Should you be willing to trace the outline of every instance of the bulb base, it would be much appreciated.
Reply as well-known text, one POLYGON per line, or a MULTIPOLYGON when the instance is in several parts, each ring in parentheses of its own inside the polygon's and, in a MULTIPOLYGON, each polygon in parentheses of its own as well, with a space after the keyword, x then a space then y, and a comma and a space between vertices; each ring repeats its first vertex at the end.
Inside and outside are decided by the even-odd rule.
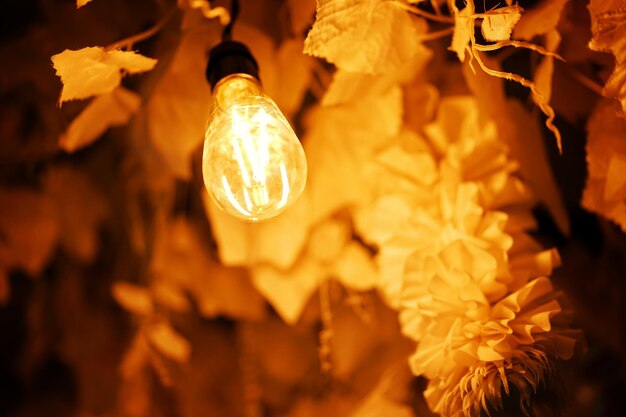
POLYGON ((223 41, 210 50, 209 54, 209 58, 206 70, 206 77, 213 90, 216 84, 223 78, 233 74, 247 74, 259 80, 258 69, 257 63, 250 51, 244 44, 234 41, 223 41))

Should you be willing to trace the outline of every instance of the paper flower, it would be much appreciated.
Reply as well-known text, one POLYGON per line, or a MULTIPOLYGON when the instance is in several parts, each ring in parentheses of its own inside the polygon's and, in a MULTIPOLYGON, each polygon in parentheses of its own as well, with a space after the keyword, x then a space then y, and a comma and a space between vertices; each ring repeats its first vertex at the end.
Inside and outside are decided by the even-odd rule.
POLYGON ((512 204, 521 204, 530 202, 530 194, 521 181, 514 174, 518 168, 518 164, 508 156, 509 152, 508 146, 497 137, 497 128, 492 120, 481 121, 477 102, 472 96, 454 96, 441 101, 437 119, 424 128, 427 139, 434 149, 434 154, 440 158, 440 170, 445 177, 455 177, 464 182, 473 182, 479 187, 481 207, 490 208, 497 208, 512 204))
MULTIPOLYGON (((392 307, 397 307, 400 297, 406 262, 411 255, 419 259, 436 253, 444 247, 456 241, 466 241, 472 243, 471 247, 479 249, 483 258, 478 262, 487 262, 493 273, 483 281, 482 289, 490 300, 506 295, 509 283, 514 279, 506 268, 507 252, 513 243, 512 239, 504 230, 507 220, 506 214, 494 211, 486 211, 479 205, 477 185, 473 183, 453 184, 443 184, 432 190, 430 204, 426 206, 411 207, 399 199, 395 200, 396 208, 399 213, 396 219, 398 223, 389 234, 375 234, 372 238, 383 237, 376 242, 379 249, 377 260, 380 271, 380 288, 386 299, 392 307)), ((389 221, 384 221, 382 225, 377 224, 391 207, 385 205, 393 200, 385 197, 376 205, 363 212, 357 220, 358 229, 368 237, 368 231, 384 230, 385 226, 389 227, 389 221)), ((473 253, 463 255, 467 258, 479 254, 473 253)))
POLYGON ((480 415, 481 406, 486 410, 490 407, 501 408, 503 393, 509 394, 511 384, 520 392, 522 407, 529 404, 529 395, 541 384, 551 384, 556 358, 567 359, 572 356, 579 335, 560 320, 554 320, 562 311, 549 279, 545 277, 535 279, 493 304, 489 302, 481 289, 480 282, 489 272, 488 265, 478 262, 479 256, 474 256, 472 261, 458 262, 460 252, 468 252, 467 243, 457 242, 445 248, 436 255, 414 264, 414 257, 408 261, 400 315, 403 333, 419 342, 410 360, 411 367, 415 375, 423 375, 431 380, 425 396, 432 409, 447 416, 463 415, 470 416, 480 415))

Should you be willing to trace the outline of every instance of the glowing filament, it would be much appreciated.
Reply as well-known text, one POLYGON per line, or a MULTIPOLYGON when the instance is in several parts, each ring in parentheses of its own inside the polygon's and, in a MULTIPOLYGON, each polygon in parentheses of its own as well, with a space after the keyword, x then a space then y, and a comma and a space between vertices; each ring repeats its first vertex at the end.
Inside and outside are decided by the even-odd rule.
POLYGON ((296 200, 303 190, 306 180, 306 162, 303 150, 295 134, 274 103, 263 94, 254 80, 240 75, 226 77, 218 83, 214 92, 214 106, 206 134, 203 158, 203 173, 206 186, 214 200, 221 208, 235 216, 246 220, 257 221, 276 216, 296 200))

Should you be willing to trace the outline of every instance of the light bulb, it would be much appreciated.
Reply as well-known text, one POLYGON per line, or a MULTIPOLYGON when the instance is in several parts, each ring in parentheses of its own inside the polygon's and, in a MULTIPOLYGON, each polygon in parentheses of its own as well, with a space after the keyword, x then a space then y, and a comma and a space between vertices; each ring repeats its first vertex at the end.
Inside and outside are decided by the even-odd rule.
POLYGON ((213 105, 206 129, 203 153, 203 175, 206 188, 214 201, 224 211, 243 220, 262 221, 276 216, 282 212, 300 196, 304 189, 307 175, 307 167, 304 151, 295 133, 275 103, 264 94, 258 81, 253 76, 243 73, 234 73, 221 78, 213 88, 213 105))

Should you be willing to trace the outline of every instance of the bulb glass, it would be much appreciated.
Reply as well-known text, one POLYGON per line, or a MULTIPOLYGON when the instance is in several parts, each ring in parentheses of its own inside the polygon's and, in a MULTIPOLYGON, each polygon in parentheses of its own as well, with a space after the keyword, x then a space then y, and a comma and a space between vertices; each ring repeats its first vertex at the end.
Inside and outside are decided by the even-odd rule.
POLYGON ((260 221, 277 216, 293 203, 304 190, 307 174, 306 158, 302 146, 290 125, 273 101, 264 94, 259 84, 253 77, 243 74, 234 74, 224 78, 214 87, 212 111, 207 126, 203 154, 203 176, 207 190, 218 206, 228 213, 243 220, 260 221))

